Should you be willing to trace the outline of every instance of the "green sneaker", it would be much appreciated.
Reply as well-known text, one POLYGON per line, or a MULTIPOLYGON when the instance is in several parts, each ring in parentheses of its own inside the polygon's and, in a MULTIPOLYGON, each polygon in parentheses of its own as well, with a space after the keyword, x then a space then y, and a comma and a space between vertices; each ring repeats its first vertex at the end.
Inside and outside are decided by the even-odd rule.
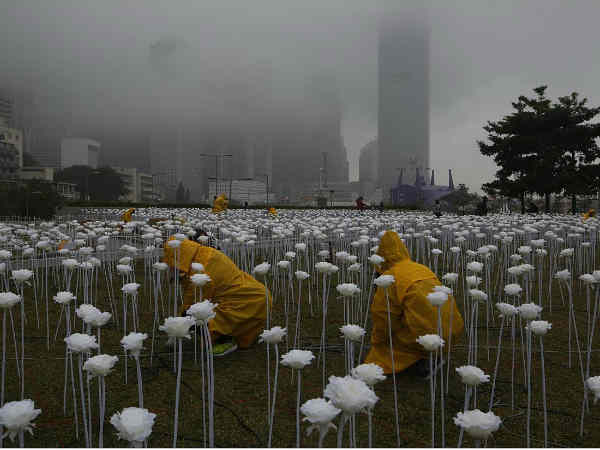
POLYGON ((235 342, 231 341, 225 343, 212 345, 214 346, 213 347, 212 352, 214 357, 221 357, 231 353, 237 350, 238 348, 237 344, 235 342))

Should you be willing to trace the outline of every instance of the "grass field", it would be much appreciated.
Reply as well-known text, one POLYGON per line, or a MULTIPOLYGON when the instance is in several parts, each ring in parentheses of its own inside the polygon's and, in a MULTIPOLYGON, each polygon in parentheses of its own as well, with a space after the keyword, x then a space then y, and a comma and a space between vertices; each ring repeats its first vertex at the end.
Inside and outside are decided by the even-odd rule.
MULTIPOLYGON (((215 360, 215 444, 219 447, 266 447, 267 423, 266 376, 266 353, 264 343, 215 360)), ((584 438, 579 437, 579 421, 583 392, 577 353, 572 354, 572 367, 568 369, 568 331, 567 308, 563 305, 558 287, 553 290, 553 312, 544 310, 544 318, 554 325, 544 340, 550 446, 595 447, 600 444, 600 411, 592 403, 586 421, 584 438)), ((38 447, 79 447, 84 445, 82 429, 78 441, 75 436, 72 409, 63 416, 64 328, 59 331, 59 337, 47 352, 43 308, 40 300, 40 327, 36 322, 32 292, 26 291, 27 310, 25 378, 26 382, 26 398, 32 398, 43 413, 37 418, 33 436, 26 436, 26 445, 38 447)), ((149 446, 171 447, 176 377, 165 337, 161 333, 154 364, 150 366, 150 339, 142 355, 145 407, 157 415, 149 446)), ((515 409, 511 409, 511 350, 510 329, 505 328, 494 412, 502 418, 503 425, 487 446, 516 447, 525 446, 525 420, 527 400, 521 354, 518 346, 515 370, 515 409)), ((431 445, 431 421, 428 382, 404 372, 397 377, 402 445, 409 447, 427 447, 431 445)), ((126 442, 117 440, 115 431, 108 421, 112 414, 128 406, 137 406, 137 389, 134 360, 128 360, 128 384, 124 383, 123 353, 120 344, 121 332, 112 320, 102 333, 102 352, 120 356, 115 371, 107 377, 107 406, 104 439, 105 446, 124 446, 126 442)), ((192 344, 186 344, 182 380, 178 447, 199 447, 203 446, 200 380, 200 368, 194 364, 192 344)), ((281 367, 274 426, 273 447, 295 447, 296 379, 292 380, 290 368, 281 367)), ((396 447, 394 424, 392 378, 388 378, 374 388, 380 399, 374 411, 374 446, 381 447, 396 447)), ((447 446, 457 446, 458 431, 452 419, 463 406, 464 388, 453 368, 466 362, 463 339, 453 347, 452 365, 446 409, 445 434, 447 446)), ((341 304, 332 288, 329 303, 327 372, 331 375, 344 375, 343 344, 338 327, 343 326, 341 304)), ((532 445, 543 446, 543 425, 539 344, 536 338, 533 359, 532 445)), ((486 345, 485 315, 481 307, 479 366, 491 376, 495 362, 499 318, 490 327, 490 343, 489 360, 486 345)), ((321 371, 315 362, 303 371, 302 401, 322 396, 321 371)), ((311 317, 307 313, 303 317, 303 347, 318 352, 321 327, 320 316, 311 317)), ((17 399, 19 390, 12 339, 8 339, 7 354, 11 357, 7 366, 7 401, 17 399)), ((576 288, 574 295, 580 342, 585 341, 586 325, 585 292, 576 288)), ((152 314, 148 297, 142 289, 140 300, 140 329, 151 334, 152 314)), ((91 389, 94 444, 97 445, 98 415, 96 382, 92 381, 91 389)), ((367 446, 367 418, 362 414, 357 420, 359 446, 367 446)), ((479 408, 486 411, 491 387, 490 383, 480 388, 477 395, 479 408)), ((60 309, 50 299, 51 332, 53 337, 60 309)), ((316 433, 309 437, 304 434, 307 425, 302 423, 302 446, 317 446, 316 433)), ((272 325, 284 325, 281 303, 275 305, 272 325)), ((98 308, 109 311, 108 300, 100 290, 98 308)), ((325 441, 326 446, 335 446, 335 433, 330 432, 325 441)), ((597 352, 592 357, 592 377, 599 364, 597 352)), ((440 423, 437 424, 436 443, 440 438, 440 423)), ((289 324, 294 323, 296 315, 292 313, 289 324)), ((472 446, 472 442, 466 437, 465 446, 472 446)), ((7 439, 4 446, 16 445, 7 439)), ((138 281, 143 280, 143 273, 138 273, 138 281)), ((80 331, 79 320, 74 331, 80 331)), ((320 297, 314 292, 313 302, 320 297)), ((115 279, 115 288, 121 283, 115 279)))

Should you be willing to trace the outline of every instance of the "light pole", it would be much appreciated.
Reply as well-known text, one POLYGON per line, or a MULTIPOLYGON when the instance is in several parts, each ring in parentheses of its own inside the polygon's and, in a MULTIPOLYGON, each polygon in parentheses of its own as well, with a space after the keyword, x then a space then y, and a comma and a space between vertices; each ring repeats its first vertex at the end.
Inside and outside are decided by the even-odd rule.
POLYGON ((262 176, 266 177, 266 205, 268 208, 269 204, 269 178, 268 174, 255 174, 258 176, 262 176))
POLYGON ((233 155, 229 154, 219 155, 221 154, 205 154, 201 153, 200 156, 205 157, 214 157, 215 159, 215 181, 216 179, 215 186, 215 194, 217 193, 218 189, 218 177, 219 179, 218 172, 218 161, 220 157, 223 158, 228 157, 233 159, 233 155))

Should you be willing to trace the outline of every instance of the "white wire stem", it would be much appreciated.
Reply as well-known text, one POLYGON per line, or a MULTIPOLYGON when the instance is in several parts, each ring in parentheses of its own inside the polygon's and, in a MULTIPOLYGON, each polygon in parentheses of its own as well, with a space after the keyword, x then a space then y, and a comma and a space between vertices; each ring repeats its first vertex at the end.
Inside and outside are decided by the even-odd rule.
POLYGON ((301 378, 302 370, 298 368, 297 386, 297 390, 296 413, 296 448, 300 448, 300 415, 301 393, 301 378))
POLYGON ((396 429, 397 445, 400 446, 399 416, 398 411, 397 388, 395 371, 395 365, 393 345, 393 339, 391 323, 391 317, 389 297, 388 290, 386 286, 385 290, 386 302, 388 321, 388 328, 390 349, 392 372, 393 385, 394 393, 394 401, 395 423, 396 429))
MULTIPOLYGON (((373 280, 375 272, 375 268, 373 268, 372 273, 370 278, 369 289, 369 293, 367 299, 366 298, 365 313, 363 323, 363 329, 367 330, 367 323, 369 315, 371 302, 371 298, 373 285, 373 280)), ((362 355, 364 347, 364 341, 365 335, 361 339, 361 343, 358 360, 360 362, 362 359, 362 355)))
MULTIPOLYGON (((471 386, 466 385, 465 388, 465 399, 464 403, 463 412, 467 411, 469 407, 470 396, 472 388, 471 386)), ((461 427, 459 434, 459 442, 458 440, 457 448, 461 448, 464 434, 464 428, 461 427)))
MULTIPOLYGON (((1 380, 0 403, 0 407, 4 406, 5 390, 5 383, 6 361, 6 309, 3 310, 2 329, 2 355, 1 380)), ((0 427, 0 449, 3 445, 3 439, 2 439, 4 428, 1 424, 0 427)))
POLYGON ((134 358, 136 363, 136 367, 138 386, 138 398, 139 408, 143 408, 144 403, 143 398, 143 392, 142 375, 140 362, 139 357, 139 355, 134 355, 134 358))
POLYGON ((345 423, 348 419, 348 415, 344 412, 343 411, 338 428, 337 441, 337 448, 342 448, 343 442, 343 434, 345 423))
POLYGON ((544 448, 548 448, 548 425, 547 412, 546 389, 545 370, 544 357, 543 336, 539 335, 540 343, 540 352, 541 362, 542 384, 543 410, 544 418, 544 448))
POLYGON ((20 295, 21 299, 20 303, 21 309, 21 396, 20 400, 24 400, 25 396, 25 376, 24 365, 25 345, 24 341, 25 327, 25 315, 24 302, 25 304, 24 295, 24 290, 23 283, 19 283, 20 291, 20 295))
POLYGON ((435 448, 435 393, 433 373, 433 353, 429 351, 429 366, 430 390, 431 412, 431 439, 432 441, 431 448, 435 448))
POLYGON ((372 449, 373 444, 372 427, 372 410, 370 407, 367 411, 368 419, 368 447, 372 449))
MULTIPOLYGON (((450 365, 451 361, 452 334, 453 322, 454 305, 450 304, 450 313, 449 324, 448 343, 447 363, 446 374, 446 392, 450 391, 449 390, 450 365)), ((442 369, 443 371, 443 366, 442 369)))
POLYGON ((175 404, 174 421, 173 448, 176 448, 177 444, 178 427, 179 405, 180 393, 181 377, 182 355, 182 338, 176 338, 177 350, 177 369, 176 392, 175 404))
POLYGON ((207 446, 207 436, 206 413, 206 392, 207 386, 205 374, 205 348, 208 344, 206 343, 206 339, 204 333, 204 329, 203 324, 200 324, 200 335, 201 341, 200 350, 201 370, 202 404, 202 412, 203 434, 203 440, 204 448, 208 447, 207 446))
POLYGON ((104 376, 98 376, 99 400, 99 408, 100 412, 99 423, 99 448, 103 448, 103 431, 104 427, 105 407, 105 380, 104 376))
POLYGON ((301 303, 302 285, 301 280, 298 280, 298 298, 296 324, 295 328, 294 343, 293 348, 300 348, 301 342, 300 336, 301 314, 301 303))
POLYGON ((526 326, 527 352, 527 407, 526 430, 526 443, 527 449, 531 447, 531 393, 531 341, 532 341, 531 337, 530 320, 526 326))
POLYGON ((90 448, 89 435, 87 416, 87 412, 85 400, 84 387, 82 372, 82 366, 83 354, 79 352, 78 359, 78 370, 79 376, 80 392, 82 408, 83 419, 84 429, 84 435, 86 446, 86 448, 90 448))
POLYGON ((275 370, 273 390, 273 397, 271 409, 270 414, 269 426, 268 443, 268 448, 271 448, 272 440, 272 433, 276 400, 277 389, 278 379, 279 359, 278 344, 275 344, 275 362, 276 360, 275 370))
MULTIPOLYGON (((437 360, 439 354, 440 364, 440 393, 441 431, 442 447, 445 447, 445 416, 444 393, 444 385, 443 376, 444 372, 443 367, 443 349, 441 346, 438 353, 436 350, 436 364, 435 377, 437 377, 437 360)), ((438 332, 441 338, 443 336, 443 326, 441 320, 441 306, 438 306, 438 332)), ((436 382, 434 377, 434 387, 436 382)))
MULTIPOLYGON (((592 323, 588 339, 587 357, 585 379, 589 378, 590 370, 590 365, 592 346, 593 337, 595 332, 595 323, 597 318, 598 304, 598 294, 600 290, 597 289, 596 292, 594 306, 594 310, 592 318, 592 323)), ((582 405, 582 409, 580 423, 580 436, 583 437, 584 427, 584 420, 586 408, 588 404, 588 391, 587 386, 584 385, 584 396, 582 405)))
POLYGON ((205 336, 207 361, 208 387, 208 400, 209 422, 209 447, 214 448, 214 366, 212 342, 209 329, 207 324, 203 322, 203 328, 205 336))
POLYGON ((488 410, 492 410, 496 383, 497 375, 499 366, 501 350, 501 346, 503 334, 503 331, 505 320, 504 314, 501 320, 501 323, 499 333, 497 350, 495 368, 493 377, 493 381, 491 390, 490 399, 488 410))

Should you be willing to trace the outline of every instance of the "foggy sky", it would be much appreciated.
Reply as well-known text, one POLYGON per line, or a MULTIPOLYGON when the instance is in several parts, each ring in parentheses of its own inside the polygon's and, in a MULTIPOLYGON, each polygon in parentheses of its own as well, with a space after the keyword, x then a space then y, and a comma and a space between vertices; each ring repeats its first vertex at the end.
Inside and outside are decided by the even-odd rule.
MULTIPOLYGON (((207 121, 267 119, 274 109, 301 109, 308 79, 323 72, 337 81, 342 107, 342 129, 350 163, 351 180, 358 178, 358 150, 377 135, 377 17, 386 6, 402 7, 402 1, 340 0, 169 0, 1 0, 0 5, 0 87, 34 87, 39 102, 46 102, 77 129, 103 130, 106 135, 142 133, 151 125, 153 105, 165 99, 152 90, 155 75, 148 64, 149 45, 168 36, 182 42, 176 65, 177 81, 171 84, 172 120, 183 120, 192 115, 207 121)), ((510 102, 541 84, 549 84, 548 93, 553 98, 576 91, 589 98, 591 105, 600 105, 600 61, 597 57, 599 2, 548 0, 453 0, 430 2, 431 41, 431 163, 439 172, 437 182, 445 182, 446 168, 453 168, 455 183, 464 182, 476 190, 494 174, 493 161, 479 154, 475 141, 484 137, 482 125, 510 111, 510 102)))

